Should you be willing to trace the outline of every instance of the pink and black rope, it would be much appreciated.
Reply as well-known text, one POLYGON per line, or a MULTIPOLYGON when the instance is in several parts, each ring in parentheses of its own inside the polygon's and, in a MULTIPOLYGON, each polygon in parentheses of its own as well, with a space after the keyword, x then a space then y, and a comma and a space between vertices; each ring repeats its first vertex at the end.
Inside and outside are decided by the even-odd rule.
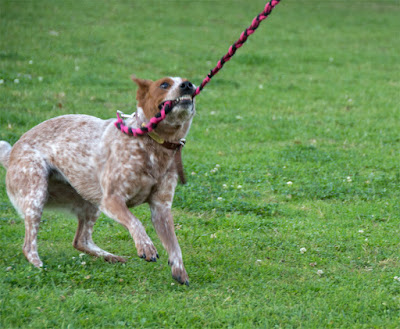
POLYGON ((250 26, 242 32, 239 39, 229 48, 228 53, 223 56, 218 62, 215 68, 211 70, 211 71, 196 90, 193 97, 199 94, 204 87, 211 79, 215 75, 216 75, 226 62, 230 60, 236 52, 238 48, 242 47, 250 35, 253 34, 258 27, 261 22, 266 19, 271 12, 274 7, 281 1, 279 0, 273 0, 268 2, 265 7, 263 11, 258 16, 254 18, 250 26))
MULTIPOLYGON (((262 12, 254 18, 250 26, 244 30, 237 41, 231 46, 226 54, 219 60, 217 64, 210 72, 195 91, 193 95, 193 98, 197 96, 211 79, 215 75, 222 69, 223 65, 231 59, 239 48, 242 47, 250 35, 253 34, 258 27, 260 23, 268 17, 272 10, 281 0, 271 0, 266 5, 262 12)), ((131 136, 139 136, 150 132, 156 128, 159 122, 165 119, 166 115, 171 111, 174 105, 172 101, 166 101, 163 105, 159 113, 155 117, 151 118, 149 122, 146 126, 138 128, 133 128, 126 126, 117 112, 117 121, 115 122, 115 126, 124 133, 131 136)))
POLYGON ((120 131, 130 136, 134 136, 134 137, 143 135, 150 132, 156 128, 159 122, 165 119, 166 115, 172 110, 173 106, 173 101, 166 101, 163 105, 160 111, 155 116, 151 118, 147 125, 139 128, 135 128, 129 127, 125 125, 123 120, 117 111, 117 120, 114 124, 120 131))

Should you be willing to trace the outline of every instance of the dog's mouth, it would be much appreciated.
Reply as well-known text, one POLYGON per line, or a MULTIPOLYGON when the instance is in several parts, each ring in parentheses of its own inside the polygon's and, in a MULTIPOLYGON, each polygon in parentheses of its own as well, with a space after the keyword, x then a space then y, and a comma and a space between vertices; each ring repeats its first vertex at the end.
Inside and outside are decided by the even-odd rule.
POLYGON ((187 94, 179 97, 173 100, 167 100, 163 102, 158 106, 160 110, 163 108, 164 104, 168 101, 172 102, 171 103, 172 108, 178 105, 187 106, 192 105, 193 101, 193 97, 191 95, 187 94))

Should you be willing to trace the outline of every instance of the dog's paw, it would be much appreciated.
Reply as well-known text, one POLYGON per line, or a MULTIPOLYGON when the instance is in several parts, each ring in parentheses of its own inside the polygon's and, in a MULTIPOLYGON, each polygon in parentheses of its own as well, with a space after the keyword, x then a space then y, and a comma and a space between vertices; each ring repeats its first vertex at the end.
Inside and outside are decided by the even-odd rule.
POLYGON ((112 254, 104 256, 104 260, 110 263, 118 263, 116 262, 126 263, 126 259, 122 257, 115 255, 112 254))
POLYGON ((156 262, 159 257, 157 250, 151 241, 151 240, 148 241, 140 243, 136 243, 136 247, 137 251, 139 257, 144 259, 147 261, 156 262))
POLYGON ((172 275, 173 278, 181 284, 185 284, 185 285, 189 286, 189 278, 187 273, 183 265, 183 262, 180 260, 174 260, 176 261, 169 260, 168 263, 171 267, 172 275))
POLYGON ((39 257, 37 253, 27 252, 24 248, 23 252, 25 256, 30 263, 37 268, 43 268, 43 264, 39 257))
POLYGON ((31 264, 35 266, 35 267, 40 269, 43 268, 43 264, 41 260, 39 259, 34 259, 30 260, 31 264))

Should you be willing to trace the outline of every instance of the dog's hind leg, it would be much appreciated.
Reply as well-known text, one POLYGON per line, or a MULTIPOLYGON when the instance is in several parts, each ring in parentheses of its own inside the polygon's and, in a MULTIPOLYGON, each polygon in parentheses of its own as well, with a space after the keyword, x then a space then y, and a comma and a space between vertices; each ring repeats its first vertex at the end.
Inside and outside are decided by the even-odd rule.
POLYGON ((23 248, 23 252, 28 261, 36 267, 41 268, 43 264, 38 254, 37 247, 37 237, 41 216, 38 212, 37 214, 25 215, 25 238, 23 248))
POLYGON ((28 155, 17 161, 11 162, 6 176, 7 192, 16 209, 21 213, 25 220, 25 238, 23 248, 23 252, 29 262, 38 268, 44 266, 39 257, 37 249, 37 237, 40 221, 45 203, 47 199, 48 173, 48 169, 44 160, 39 157, 28 155))
POLYGON ((94 243, 92 238, 93 228, 99 216, 100 212, 98 207, 81 197, 81 196, 68 182, 60 180, 60 176, 54 170, 50 176, 48 191, 49 196, 47 206, 51 208, 59 208, 68 210, 78 217, 78 226, 73 243, 73 247, 80 251, 84 252, 97 257, 101 257, 110 262, 125 262, 125 259, 119 256, 114 255, 100 248, 94 243))
POLYGON ((93 241, 92 237, 93 227, 100 213, 99 208, 87 202, 82 200, 82 204, 74 210, 78 218, 78 226, 73 243, 73 245, 76 249, 97 257, 102 257, 107 261, 112 263, 119 262, 127 262, 124 258, 110 253, 102 249, 96 245, 93 241))

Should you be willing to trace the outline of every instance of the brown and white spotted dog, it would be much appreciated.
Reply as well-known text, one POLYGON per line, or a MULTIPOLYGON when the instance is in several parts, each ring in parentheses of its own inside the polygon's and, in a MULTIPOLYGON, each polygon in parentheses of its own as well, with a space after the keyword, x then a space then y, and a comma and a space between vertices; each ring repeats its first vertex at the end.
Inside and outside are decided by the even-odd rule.
POLYGON ((146 135, 139 137, 131 137, 122 133, 114 125, 115 119, 104 120, 86 115, 65 115, 45 121, 24 134, 12 147, 6 142, 0 141, 0 161, 7 170, 6 180, 7 192, 12 203, 25 220, 25 237, 23 252, 30 263, 37 267, 44 266, 37 252, 37 236, 43 209, 49 207, 67 209, 78 217, 78 226, 73 244, 76 249, 111 262, 125 262, 124 258, 110 253, 97 246, 92 239, 93 226, 101 212, 123 225, 130 233, 135 243, 138 255, 148 261, 156 261, 158 254, 156 249, 140 221, 128 209, 147 202, 151 210, 151 220, 160 239, 168 254, 173 278, 183 284, 188 284, 188 276, 183 264, 182 255, 175 232, 171 209, 174 193, 178 178, 177 165, 174 159, 176 149, 167 148, 160 144, 161 139, 176 144, 188 134, 195 112, 195 105, 192 97, 195 87, 187 80, 180 78, 165 78, 155 81, 132 78, 138 85, 137 98, 137 113, 126 121, 128 125, 136 128, 145 123, 158 112, 160 104, 167 100, 178 100, 172 111, 156 128, 157 138, 146 135))

